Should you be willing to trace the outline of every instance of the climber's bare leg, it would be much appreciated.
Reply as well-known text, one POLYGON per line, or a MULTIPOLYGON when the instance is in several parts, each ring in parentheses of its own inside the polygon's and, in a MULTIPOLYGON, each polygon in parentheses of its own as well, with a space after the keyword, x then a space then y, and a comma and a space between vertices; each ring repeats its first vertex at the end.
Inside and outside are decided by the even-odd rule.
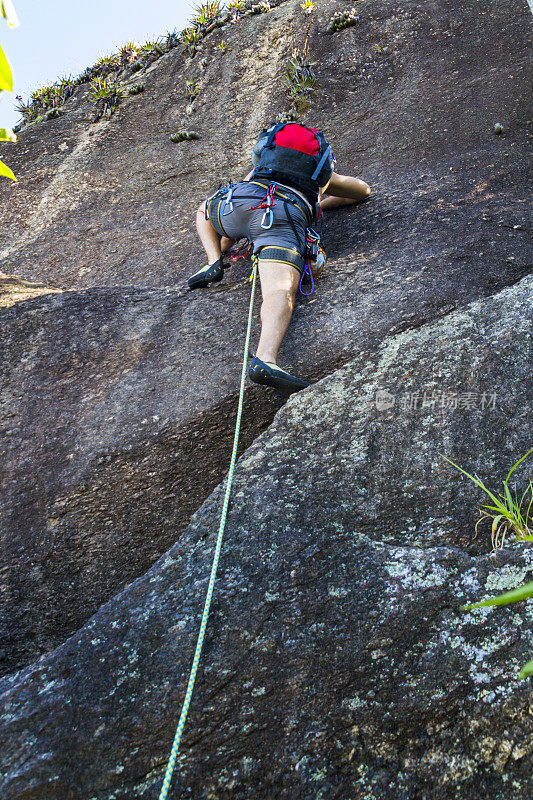
POLYGON ((328 211, 336 208, 353 204, 357 202, 357 201, 351 198, 347 198, 335 197, 327 195, 321 199, 320 203, 320 207, 322 211, 328 211))
POLYGON ((206 253, 209 264, 213 264, 221 257, 221 237, 214 228, 210 220, 205 218, 205 205, 203 202, 198 208, 196 215, 196 229, 202 245, 206 253))
POLYGON ((214 228, 210 220, 205 218, 205 203, 202 203, 198 208, 196 215, 196 226, 197 232, 210 264, 215 263, 220 257, 222 253, 230 249, 235 244, 233 240, 225 236, 220 236, 214 228))
POLYGON ((262 326, 260 338, 256 353, 257 357, 263 361, 276 364, 279 349, 291 319, 300 279, 300 275, 297 269, 289 265, 266 260, 259 259, 259 273, 263 300, 260 313, 262 326))
POLYGON ((321 211, 323 211, 359 202, 366 199, 370 194, 370 188, 368 184, 358 178, 333 173, 332 177, 329 182, 323 190, 327 196, 320 200, 321 211))
POLYGON ((228 237, 224 236, 222 237, 221 238, 220 245, 222 253, 226 252, 235 244, 234 240, 233 240, 228 237))

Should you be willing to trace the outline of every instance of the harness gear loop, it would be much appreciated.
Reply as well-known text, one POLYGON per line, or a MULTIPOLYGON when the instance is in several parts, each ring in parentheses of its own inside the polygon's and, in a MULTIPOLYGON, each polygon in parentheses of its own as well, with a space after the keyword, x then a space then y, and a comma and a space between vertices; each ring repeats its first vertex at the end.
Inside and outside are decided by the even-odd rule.
POLYGON ((254 255, 253 260, 252 283, 244 350, 237 415, 231 460, 228 473, 220 523, 211 572, 195 653, 184 700, 177 728, 160 793, 159 800, 166 800, 170 786, 180 743, 191 700, 205 633, 222 543, 236 459, 243 403, 245 380, 251 330, 254 298, 257 273, 258 257, 254 255))

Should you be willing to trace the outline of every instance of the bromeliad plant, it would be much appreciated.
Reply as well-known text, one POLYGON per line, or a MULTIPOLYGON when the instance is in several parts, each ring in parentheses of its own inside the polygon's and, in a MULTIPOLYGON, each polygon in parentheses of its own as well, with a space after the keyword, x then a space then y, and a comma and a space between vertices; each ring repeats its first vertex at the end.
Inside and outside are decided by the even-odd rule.
POLYGON ((284 80, 289 92, 289 96, 294 103, 297 111, 301 113, 309 109, 311 105, 311 96, 315 85, 316 79, 305 51, 295 50, 287 65, 284 80))
POLYGON ((193 57, 203 37, 219 24, 223 14, 223 8, 219 0, 206 0, 206 2, 199 4, 193 8, 194 14, 189 26, 182 31, 179 38, 184 50, 186 54, 193 57))
POLYGON ((118 83, 117 79, 112 80, 108 77, 102 78, 98 76, 91 81, 89 94, 91 102, 95 103, 96 109, 96 113, 94 121, 96 121, 103 116, 110 117, 117 107, 124 96, 124 90, 122 84, 118 83))
POLYGON ((199 89, 198 83, 199 81, 197 77, 190 78, 186 78, 185 83, 185 92, 186 96, 189 101, 193 100, 198 93, 199 89))
POLYGON ((194 14, 192 21, 193 26, 198 27, 203 26, 207 26, 218 21, 222 15, 223 11, 222 4, 217 0, 206 0, 205 2, 198 5, 193 8, 194 14))
POLYGON ((140 47, 138 55, 143 60, 155 60, 165 54, 165 44, 159 40, 148 40, 140 47))
POLYGON ((121 59, 119 53, 101 57, 94 65, 93 69, 96 74, 103 77, 119 70, 121 59))
POLYGON ((19 95, 15 98, 20 102, 16 108, 23 118, 23 124, 29 124, 58 116, 62 113, 61 107, 65 102, 73 93, 76 86, 77 82, 69 77, 62 77, 58 82, 50 86, 40 87, 36 89, 31 93, 29 101, 25 104, 19 95))
MULTIPOLYGON (((3 90, 10 92, 13 90, 13 79, 11 69, 3 50, 0 46, 0 95, 3 90)), ((13 6, 10 0, 0 0, 0 10, 1 16, 5 19, 10 27, 15 27, 19 24, 17 16, 13 6)), ((16 143, 16 135, 11 129, 0 127, 0 141, 16 143)), ((0 161, 0 176, 7 177, 16 182, 16 177, 12 171, 7 165, 0 161)))
POLYGON ((533 518, 532 514, 533 498, 533 483, 531 479, 519 499, 515 482, 511 490, 509 483, 509 479, 516 468, 533 452, 533 447, 513 465, 503 483, 503 492, 490 491, 477 475, 473 476, 446 457, 442 456, 457 469, 465 475, 483 490, 491 500, 493 504, 483 504, 479 510, 480 516, 475 527, 476 534, 479 524, 485 520, 491 520, 491 536, 494 553, 503 545, 506 538, 510 533, 514 533, 518 540, 527 541, 533 541, 533 518))
POLYGON ((121 48, 118 55, 119 58, 120 68, 123 69, 131 63, 137 59, 140 50, 140 46, 133 42, 127 41, 121 48))
POLYGON ((203 37, 201 33, 196 27, 187 27, 181 32, 180 37, 184 52, 189 56, 193 56, 195 53, 198 45, 203 37))
POLYGON ((167 32, 166 36, 164 40, 164 47, 167 51, 173 48, 178 46, 180 42, 180 35, 178 31, 175 30, 171 32, 167 32))

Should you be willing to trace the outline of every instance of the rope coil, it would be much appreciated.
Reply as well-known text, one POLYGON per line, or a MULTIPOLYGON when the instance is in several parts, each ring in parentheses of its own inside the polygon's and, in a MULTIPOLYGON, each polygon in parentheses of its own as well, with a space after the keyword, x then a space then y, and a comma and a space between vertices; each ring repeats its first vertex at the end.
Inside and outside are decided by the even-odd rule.
POLYGON ((252 273, 250 277, 252 283, 243 361, 237 414, 233 446, 222 510, 221 518, 207 593, 195 652, 186 692, 177 728, 158 800, 166 800, 170 786, 180 743, 192 696, 197 671, 201 654, 220 554, 230 495, 236 458, 242 412, 248 353, 251 330, 253 306, 257 274, 258 258, 254 254, 252 273))

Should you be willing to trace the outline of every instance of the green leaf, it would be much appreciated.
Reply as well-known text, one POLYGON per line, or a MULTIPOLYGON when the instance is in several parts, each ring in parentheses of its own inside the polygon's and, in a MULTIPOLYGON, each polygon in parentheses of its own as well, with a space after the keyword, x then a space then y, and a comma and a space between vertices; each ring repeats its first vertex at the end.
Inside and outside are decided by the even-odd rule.
POLYGON ((505 497, 507 501, 508 507, 511 510, 515 509, 514 508, 513 498, 512 497, 509 489, 507 483, 504 483, 504 485, 505 497))
POLYGON ((499 512, 502 516, 506 516, 507 518, 511 518, 510 517, 505 506, 491 506, 486 504, 482 504, 481 508, 486 508, 490 510, 499 512))
POLYGON ((485 493, 489 495, 493 502, 501 507, 501 504, 497 497, 489 490, 477 476, 473 476, 445 456, 439 453, 442 457, 450 463, 482 489, 485 493))
POLYGON ((492 529, 492 535, 494 536, 500 522, 500 520, 504 518, 504 515, 498 515, 493 518, 492 529))
POLYGON ((0 162, 0 176, 4 176, 9 178, 15 181, 17 181, 17 180, 14 174, 10 168, 1 161, 0 162))
POLYGON ((13 79, 11 69, 8 62, 4 52, 0 46, 0 90, 6 90, 11 92, 13 88, 13 79))
POLYGON ((9 26, 13 28, 19 26, 19 21, 12 2, 11 0, 0 0, 0 10, 2 15, 7 21, 9 26))
POLYGON ((533 452, 533 448, 532 448, 514 464, 507 476, 505 483, 507 483, 508 480, 512 473, 521 462, 529 455, 533 452))
POLYGON ((17 137, 11 129, 0 128, 0 141, 8 141, 13 143, 17 141, 17 137))
POLYGON ((498 606, 520 601, 533 597, 533 581, 531 581, 522 586, 497 596, 478 603, 461 606, 461 610, 466 611, 476 608, 495 605, 498 606))
POLYGON ((533 659, 531 659, 524 665, 518 675, 518 678, 524 679, 525 678, 532 674, 533 674, 533 659))

